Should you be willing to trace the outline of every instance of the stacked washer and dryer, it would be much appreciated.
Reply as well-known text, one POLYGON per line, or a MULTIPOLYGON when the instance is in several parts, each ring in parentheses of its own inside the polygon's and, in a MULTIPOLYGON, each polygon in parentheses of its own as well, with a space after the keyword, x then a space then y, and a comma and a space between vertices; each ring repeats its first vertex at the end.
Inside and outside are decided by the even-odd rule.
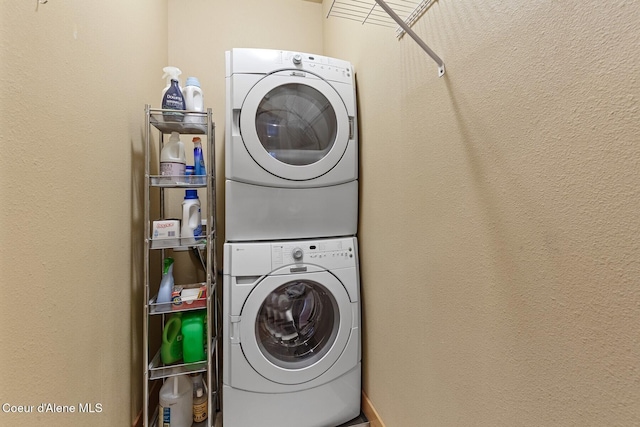
POLYGON ((351 64, 342 60, 296 52, 259 49, 234 49, 226 53, 225 226, 223 293, 223 423, 225 427, 334 427, 360 415, 361 377, 360 288, 357 239, 358 195, 358 159, 355 81, 351 64))

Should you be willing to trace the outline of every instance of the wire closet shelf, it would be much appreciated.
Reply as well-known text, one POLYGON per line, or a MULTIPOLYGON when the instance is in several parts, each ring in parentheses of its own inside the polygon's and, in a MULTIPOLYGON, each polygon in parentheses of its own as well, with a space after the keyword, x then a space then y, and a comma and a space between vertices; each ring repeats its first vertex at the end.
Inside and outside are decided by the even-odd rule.
POLYGON ((369 24, 387 27, 396 28, 396 36, 400 39, 404 34, 408 34, 438 65, 438 73, 441 78, 445 72, 444 62, 429 47, 410 27, 419 19, 436 0, 395 0, 391 1, 377 0, 333 0, 327 16, 347 19, 359 22, 363 24, 369 24))

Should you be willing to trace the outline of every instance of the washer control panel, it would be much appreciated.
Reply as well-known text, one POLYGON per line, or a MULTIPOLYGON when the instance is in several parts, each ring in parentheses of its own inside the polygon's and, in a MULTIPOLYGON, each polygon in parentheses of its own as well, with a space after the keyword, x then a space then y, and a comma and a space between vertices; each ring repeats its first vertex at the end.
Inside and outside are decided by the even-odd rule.
POLYGON ((271 244, 272 266, 275 268, 290 264, 314 264, 328 269, 339 268, 343 268, 355 266, 357 262, 356 249, 356 241, 353 237, 343 239, 282 242, 271 244))

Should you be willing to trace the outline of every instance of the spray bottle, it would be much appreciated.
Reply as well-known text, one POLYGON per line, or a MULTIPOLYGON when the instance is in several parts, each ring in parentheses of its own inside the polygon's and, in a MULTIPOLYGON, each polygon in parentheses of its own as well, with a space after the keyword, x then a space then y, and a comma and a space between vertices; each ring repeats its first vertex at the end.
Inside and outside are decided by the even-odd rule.
POLYGON ((174 261, 172 257, 168 257, 164 259, 164 265, 162 277, 156 301, 157 305, 157 309, 163 311, 170 310, 170 304, 174 285, 173 270, 173 265, 174 261))
MULTIPOLYGON (((167 78, 167 85, 162 93, 162 109, 177 110, 185 110, 186 108, 184 97, 179 82, 179 75, 181 74, 181 70, 176 67, 168 66, 163 68, 164 73, 163 78, 167 78)), ((164 112, 163 116, 166 121, 182 121, 184 114, 180 113, 164 112)))
POLYGON ((195 183, 202 184, 206 184, 206 170, 203 153, 201 141, 201 137, 195 137, 191 140, 194 144, 194 167, 195 183))

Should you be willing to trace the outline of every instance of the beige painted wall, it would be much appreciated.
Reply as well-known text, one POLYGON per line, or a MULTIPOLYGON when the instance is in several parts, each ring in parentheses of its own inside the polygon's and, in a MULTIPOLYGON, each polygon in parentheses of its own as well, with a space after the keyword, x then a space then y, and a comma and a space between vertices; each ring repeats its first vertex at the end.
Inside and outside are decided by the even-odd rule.
MULTIPOLYGON (((219 0, 215 1, 199 0, 169 0, 169 62, 183 70, 183 83, 190 76, 198 76, 204 93, 206 107, 212 108, 216 129, 217 188, 218 256, 220 261, 224 239, 224 140, 225 118, 225 51, 234 48, 259 48, 293 50, 322 54, 323 47, 322 28, 323 23, 322 4, 297 0, 241 0, 219 0)), ((174 205, 179 206, 179 200, 174 205)))
POLYGON ((438 80, 434 65, 409 38, 397 43, 391 31, 334 18, 324 21, 316 3, 295 0, 220 2, 195 1, 92 3, 51 1, 45 5, 1 1, 0 56, 3 101, 0 107, 0 215, 4 233, 0 239, 0 282, 7 300, 1 313, 0 402, 17 405, 102 403, 102 414, 11 415, 0 412, 1 425, 127 425, 140 407, 140 317, 142 164, 142 104, 156 102, 162 85, 157 71, 170 62, 199 77, 218 123, 217 146, 222 149, 224 126, 224 50, 241 45, 321 52, 353 61, 358 71, 361 137, 361 247, 365 330, 365 389, 388 426, 637 425, 640 419, 640 384, 637 376, 640 266, 639 159, 638 4, 632 0, 607 3, 458 2, 438 0, 415 28, 447 62, 447 76, 438 80), (181 47, 193 44, 202 55, 198 60, 181 47))
POLYGON ((158 0, 93 2, 52 0, 36 8, 36 2, 1 0, 0 5, 0 221, 0 283, 4 300, 0 312, 0 404, 37 406, 41 403, 74 406, 77 412, 79 404, 102 404, 101 414, 8 414, 0 409, 0 426, 128 426, 141 407, 142 379, 141 337, 142 302, 143 136, 144 104, 153 101, 163 86, 159 75, 167 57, 167 3, 158 0))
MULTIPOLYGON (((357 72, 361 137, 361 197, 360 242, 365 331, 365 363, 364 388, 388 427, 458 426, 631 426, 640 424, 640 340, 640 79, 640 3, 636 1, 598 2, 462 1, 438 0, 414 28, 446 62, 447 75, 438 79, 435 65, 409 37, 396 42, 392 30, 330 17, 324 24, 325 54, 352 60, 357 72)), ((325 12, 332 2, 324 1, 325 12)))

